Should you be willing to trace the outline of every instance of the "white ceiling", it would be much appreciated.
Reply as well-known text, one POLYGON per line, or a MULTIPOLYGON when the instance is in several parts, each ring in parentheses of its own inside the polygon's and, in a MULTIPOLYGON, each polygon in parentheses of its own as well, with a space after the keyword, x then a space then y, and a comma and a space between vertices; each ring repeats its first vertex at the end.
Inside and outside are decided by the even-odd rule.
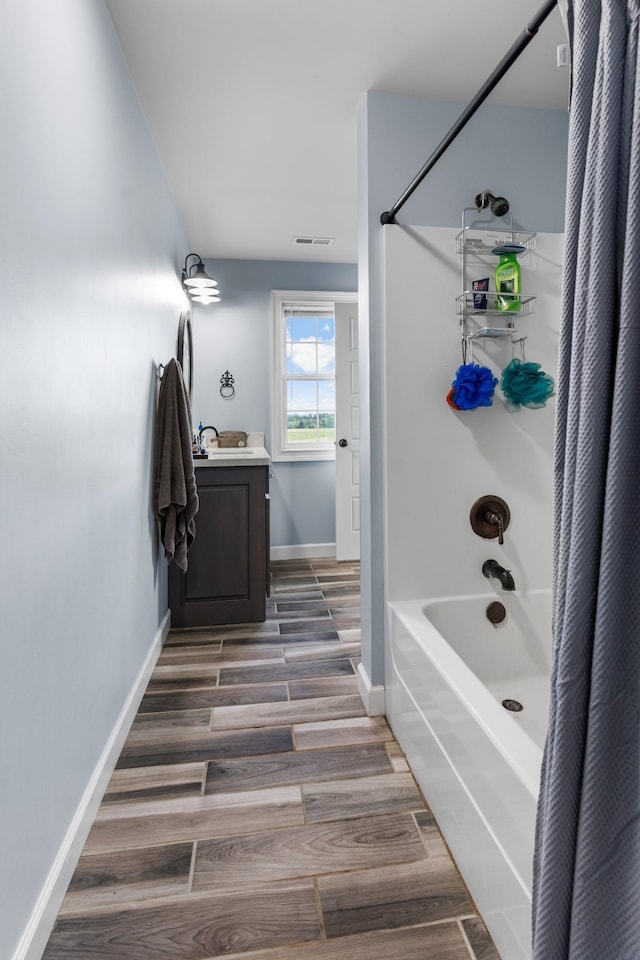
MULTIPOLYGON (((356 261, 356 117, 366 90, 468 103, 542 4, 542 0, 315 0, 106 0, 193 250, 203 257, 341 261, 356 261), (292 245, 294 234, 336 238, 332 246, 303 248, 292 245)), ((557 8, 489 99, 491 103, 565 109, 570 71, 556 68, 556 47, 567 40, 557 8)))

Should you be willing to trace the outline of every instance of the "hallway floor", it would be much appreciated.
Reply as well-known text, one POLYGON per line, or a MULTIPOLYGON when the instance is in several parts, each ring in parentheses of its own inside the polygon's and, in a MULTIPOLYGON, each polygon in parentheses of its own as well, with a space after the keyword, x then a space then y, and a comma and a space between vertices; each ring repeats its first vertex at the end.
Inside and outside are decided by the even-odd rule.
POLYGON ((359 566, 321 560, 275 562, 266 623, 171 632, 158 662, 95 821, 42 960, 203 960, 224 955, 237 960, 500 960, 384 718, 367 718, 358 694, 355 672, 359 654, 359 566))

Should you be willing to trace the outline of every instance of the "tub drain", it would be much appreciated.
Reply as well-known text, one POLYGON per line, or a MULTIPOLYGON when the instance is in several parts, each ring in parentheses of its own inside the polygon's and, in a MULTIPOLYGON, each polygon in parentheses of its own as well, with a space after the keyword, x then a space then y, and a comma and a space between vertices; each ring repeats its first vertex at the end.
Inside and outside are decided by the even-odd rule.
POLYGON ((523 705, 518 701, 514 699, 506 699, 502 701, 502 706, 506 709, 513 712, 519 712, 523 710, 523 705))

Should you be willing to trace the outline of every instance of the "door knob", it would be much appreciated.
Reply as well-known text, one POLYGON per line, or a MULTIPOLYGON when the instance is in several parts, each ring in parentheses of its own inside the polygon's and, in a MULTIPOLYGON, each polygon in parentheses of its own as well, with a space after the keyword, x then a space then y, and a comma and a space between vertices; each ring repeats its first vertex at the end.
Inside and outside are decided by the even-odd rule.
POLYGON ((348 441, 344 438, 343 438, 339 440, 339 444, 338 445, 343 448, 348 446, 348 441))

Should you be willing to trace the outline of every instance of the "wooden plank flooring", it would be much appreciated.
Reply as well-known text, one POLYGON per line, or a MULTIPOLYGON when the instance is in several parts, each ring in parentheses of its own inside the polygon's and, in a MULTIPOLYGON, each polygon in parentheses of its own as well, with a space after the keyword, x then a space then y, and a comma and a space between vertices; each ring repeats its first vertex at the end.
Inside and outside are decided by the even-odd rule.
POLYGON ((359 565, 316 560, 272 563, 272 590, 266 623, 170 632, 87 841, 42 960, 208 960, 226 955, 236 960, 500 960, 385 719, 367 717, 357 692, 355 669, 359 659, 359 565))

